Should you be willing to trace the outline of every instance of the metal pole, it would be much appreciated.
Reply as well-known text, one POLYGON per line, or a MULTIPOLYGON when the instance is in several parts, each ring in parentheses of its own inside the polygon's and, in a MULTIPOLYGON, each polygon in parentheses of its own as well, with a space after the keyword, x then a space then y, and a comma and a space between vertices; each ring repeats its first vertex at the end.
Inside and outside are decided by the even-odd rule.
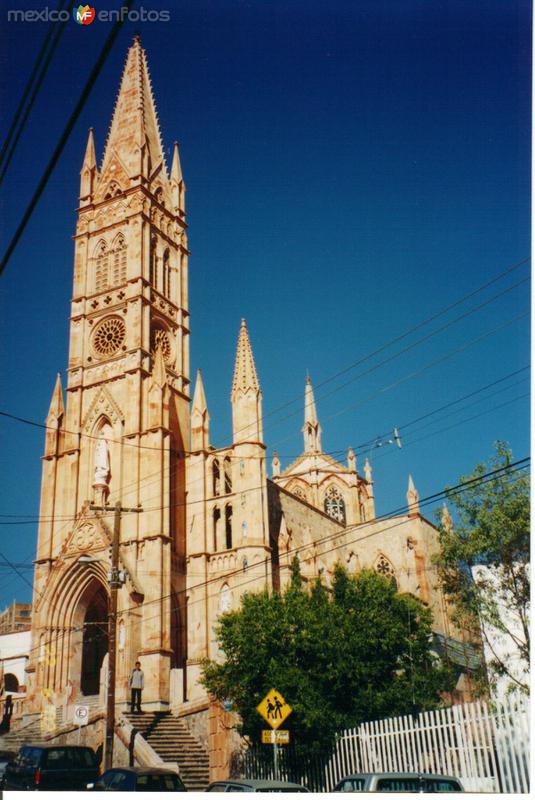
POLYGON ((108 675, 105 748, 105 770, 113 767, 113 755, 115 720, 115 687, 116 665, 116 625, 117 611, 119 551, 121 512, 121 501, 115 504, 110 583, 110 605, 108 621, 108 675))
POLYGON ((276 740, 276 732, 274 729, 272 732, 273 749, 274 763, 274 779, 278 781, 279 780, 278 757, 278 748, 276 740))

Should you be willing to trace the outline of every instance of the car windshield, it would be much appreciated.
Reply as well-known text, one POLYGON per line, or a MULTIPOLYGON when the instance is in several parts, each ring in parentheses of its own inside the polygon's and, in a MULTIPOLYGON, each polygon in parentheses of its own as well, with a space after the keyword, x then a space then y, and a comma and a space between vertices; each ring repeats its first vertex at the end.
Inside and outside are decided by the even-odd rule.
POLYGON ((431 793, 440 792, 457 792, 461 791, 460 785, 457 781, 435 778, 425 780, 425 792, 431 793))

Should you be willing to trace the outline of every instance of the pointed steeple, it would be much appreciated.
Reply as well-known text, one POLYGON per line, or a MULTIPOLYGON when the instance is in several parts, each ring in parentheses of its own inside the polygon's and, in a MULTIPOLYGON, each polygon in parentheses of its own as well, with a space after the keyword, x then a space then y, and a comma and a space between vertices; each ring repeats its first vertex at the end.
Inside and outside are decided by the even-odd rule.
POLYGON ((233 380, 232 392, 233 396, 240 391, 245 392, 249 390, 260 391, 251 345, 245 319, 242 319, 238 340, 235 365, 233 380))
POLYGON ((161 163, 166 178, 165 161, 158 120, 146 56, 139 37, 137 35, 129 49, 114 110, 103 159, 101 172, 104 173, 114 157, 118 158, 120 163, 126 170, 128 177, 133 178, 141 174, 147 178, 161 163))
POLYGON ((310 378, 307 374, 306 381, 304 401, 305 405, 304 414, 304 424, 302 430, 304 437, 304 444, 305 452, 321 452, 321 434, 322 430, 318 421, 314 395, 310 378))
POLYGON ((444 503, 442 507, 441 524, 445 531, 449 533, 451 532, 453 525, 453 521, 448 508, 447 503, 444 503))
POLYGON ((233 413, 233 442, 246 441, 262 442, 262 417, 261 400, 262 396, 258 380, 250 341, 245 319, 242 319, 238 340, 231 396, 233 413))
POLYGON ((274 455, 272 461, 272 477, 278 477, 280 474, 280 461, 278 457, 277 451, 274 451, 274 455))
POLYGON ((80 182, 80 199, 81 205, 85 205, 90 202, 94 189, 95 179, 98 174, 93 131, 90 127, 87 141, 83 164, 80 173, 81 177, 80 182))
POLYGON ((63 399, 61 373, 58 372, 47 417, 47 421, 58 420, 63 416, 65 411, 63 399))
POLYGON ((85 169, 93 170, 97 167, 94 139, 93 129, 91 126, 89 130, 87 143, 81 172, 85 169))
POLYGON ((209 427, 210 417, 208 411, 204 388, 200 369, 198 369, 196 382, 193 399, 191 414, 191 442, 192 450, 207 450, 209 446, 209 427))
POLYGON ((185 185, 183 177, 180 159, 178 142, 175 142, 174 145, 172 166, 171 169, 170 180, 173 206, 175 211, 185 215, 185 185))
POLYGON ((406 494, 409 514, 419 514, 419 495, 415 487, 412 475, 409 474, 408 486, 407 495, 406 494))
POLYGON ((364 473, 366 481, 371 484, 373 482, 372 477, 372 468, 369 461, 367 457, 366 458, 364 466, 364 473))
POLYGON ((352 470, 356 470, 356 458, 353 449, 350 447, 348 450, 347 462, 348 464, 348 469, 352 470))
POLYGON ((62 388, 61 374, 58 372, 46 421, 45 453, 45 457, 57 454, 59 448, 60 436, 60 431, 62 427, 65 412, 62 388))

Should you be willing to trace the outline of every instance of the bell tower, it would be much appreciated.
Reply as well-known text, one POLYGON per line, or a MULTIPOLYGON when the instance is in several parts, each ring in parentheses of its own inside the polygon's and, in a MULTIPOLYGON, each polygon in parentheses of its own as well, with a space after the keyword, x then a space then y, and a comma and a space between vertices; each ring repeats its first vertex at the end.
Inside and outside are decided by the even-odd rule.
POLYGON ((185 189, 177 143, 174 147, 171 170, 167 169, 145 51, 136 36, 128 52, 100 168, 97 164, 94 133, 90 130, 81 171, 79 208, 75 234, 74 272, 65 408, 60 378, 56 383, 49 418, 43 469, 40 524, 35 578, 33 640, 43 642, 49 657, 34 656, 29 672, 37 673, 34 686, 61 692, 70 683, 73 697, 84 689, 84 652, 90 646, 83 625, 95 596, 102 607, 108 588, 106 579, 113 522, 111 515, 94 508, 115 504, 138 508, 140 513, 121 516, 120 561, 127 580, 119 592, 119 626, 118 687, 137 658, 142 662, 146 686, 144 694, 147 709, 166 708, 169 691, 169 668, 180 665, 185 657, 183 612, 179 600, 183 581, 185 537, 185 452, 189 438, 189 355, 188 254, 185 213, 185 189), (73 619, 81 621, 82 632, 67 633, 73 619))

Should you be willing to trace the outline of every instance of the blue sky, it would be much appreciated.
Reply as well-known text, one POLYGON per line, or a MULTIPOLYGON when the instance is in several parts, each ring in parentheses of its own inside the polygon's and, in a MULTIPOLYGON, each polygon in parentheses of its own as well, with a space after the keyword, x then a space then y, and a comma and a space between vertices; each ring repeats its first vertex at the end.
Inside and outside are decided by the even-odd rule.
MULTIPOLYGON (((307 369, 318 385, 530 255, 530 2, 444 1, 230 2, 145 2, 145 8, 170 10, 170 23, 126 23, 0 285, 2 410, 44 422, 57 370, 66 371, 75 212, 87 129, 93 125, 100 159, 127 48, 138 30, 147 51, 165 145, 179 139, 186 183, 190 249, 191 369, 202 368, 216 446, 229 442, 231 423, 229 396, 236 342, 241 316, 247 319, 263 393, 268 457, 277 449, 284 465, 301 452, 302 397, 307 369)), ((327 452, 359 445, 400 426, 404 448, 371 448, 378 514, 402 506, 410 471, 422 497, 441 490, 488 456, 496 439, 508 440, 518 458, 528 454, 528 379, 529 343, 529 303, 528 266, 523 265, 421 330, 317 390, 316 399, 327 452), (487 305, 367 374, 377 363, 487 300, 487 305), (404 430, 406 423, 515 372, 495 386, 404 430)), ((98 19, 88 28, 69 21, 0 193, 0 227, 4 245, 21 216, 110 29, 98 19)), ((0 418, 3 475, 0 513, 37 516, 44 431, 0 418)), ((1 74, 2 141, 47 29, 47 23, 7 23, 4 0, 1 74)), ((36 526, 3 517, 0 552, 17 563, 29 563, 35 554, 36 526)), ((0 566, 0 603, 31 598, 28 582, 0 566)), ((16 3, 17 8, 38 8, 36 1, 16 3)))

